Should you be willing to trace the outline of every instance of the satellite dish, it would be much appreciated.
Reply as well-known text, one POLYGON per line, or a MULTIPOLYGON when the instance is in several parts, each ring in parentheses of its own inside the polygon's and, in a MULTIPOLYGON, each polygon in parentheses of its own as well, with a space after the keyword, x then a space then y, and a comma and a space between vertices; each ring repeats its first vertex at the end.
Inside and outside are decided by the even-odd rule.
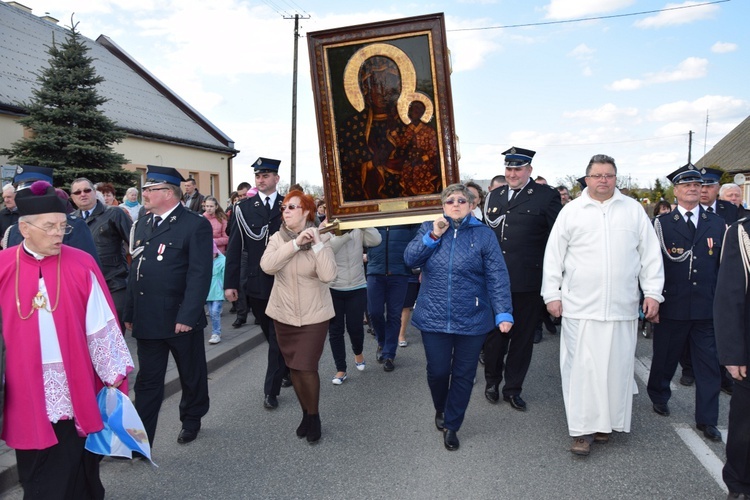
POLYGON ((733 179, 735 184, 739 185, 740 186, 744 185, 746 181, 746 177, 743 173, 739 173, 735 175, 733 179))

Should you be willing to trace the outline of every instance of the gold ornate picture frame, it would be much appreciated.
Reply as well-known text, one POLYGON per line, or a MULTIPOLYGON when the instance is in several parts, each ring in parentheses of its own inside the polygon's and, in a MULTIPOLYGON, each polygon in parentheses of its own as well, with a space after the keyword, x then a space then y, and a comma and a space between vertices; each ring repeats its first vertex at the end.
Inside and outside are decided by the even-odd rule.
POLYGON ((320 147, 320 156, 329 220, 338 219, 344 228, 416 221, 441 211, 440 194, 445 186, 459 181, 450 82, 450 67, 443 14, 429 15, 308 33, 308 44, 320 147))

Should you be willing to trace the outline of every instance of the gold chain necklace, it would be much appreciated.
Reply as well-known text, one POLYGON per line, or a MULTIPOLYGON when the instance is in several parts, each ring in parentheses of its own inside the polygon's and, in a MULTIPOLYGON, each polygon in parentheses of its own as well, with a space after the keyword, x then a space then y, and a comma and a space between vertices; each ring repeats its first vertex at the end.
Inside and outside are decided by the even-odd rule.
MULTIPOLYGON (((22 320, 25 320, 32 316, 35 310, 45 308, 46 304, 46 300, 41 291, 38 291, 36 295, 32 300, 32 308, 28 315, 24 316, 21 312, 21 307, 19 293, 20 256, 22 243, 17 246, 15 285, 15 294, 17 309, 19 316, 22 320)), ((57 302, 53 308, 47 310, 51 313, 55 311, 59 305, 60 299, 60 282, 61 256, 58 254, 57 277, 57 302)))

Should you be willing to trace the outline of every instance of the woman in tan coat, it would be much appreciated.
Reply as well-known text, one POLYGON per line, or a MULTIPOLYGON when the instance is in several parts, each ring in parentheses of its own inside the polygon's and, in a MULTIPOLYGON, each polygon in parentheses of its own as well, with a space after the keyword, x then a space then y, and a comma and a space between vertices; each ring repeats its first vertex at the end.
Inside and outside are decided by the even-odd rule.
POLYGON ((279 347, 290 370, 292 382, 303 412, 303 418, 296 431, 298 438, 306 437, 309 443, 317 442, 321 435, 321 424, 318 410, 320 387, 318 368, 328 330, 329 321, 335 314, 328 284, 335 279, 337 268, 335 257, 325 234, 322 240, 315 223, 316 207, 312 198, 295 189, 287 194, 281 207, 284 221, 279 231, 271 237, 259 264, 265 273, 275 276, 266 312, 274 321, 279 347))

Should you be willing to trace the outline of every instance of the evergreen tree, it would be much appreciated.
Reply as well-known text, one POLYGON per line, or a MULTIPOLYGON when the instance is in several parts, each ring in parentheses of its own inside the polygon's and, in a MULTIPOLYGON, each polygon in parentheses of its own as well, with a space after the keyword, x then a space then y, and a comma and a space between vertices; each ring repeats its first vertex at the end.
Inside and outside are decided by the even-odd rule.
POLYGON ((122 169, 122 165, 129 161, 110 146, 125 139, 125 133, 117 129, 114 122, 106 116, 99 107, 109 100, 98 94, 96 87, 104 79, 96 74, 92 58, 87 55, 89 50, 71 17, 71 26, 64 42, 58 45, 54 40, 48 51, 50 57, 48 67, 42 69, 37 76, 39 87, 33 90, 33 96, 29 103, 19 103, 28 112, 28 116, 19 119, 18 123, 31 130, 32 134, 13 143, 10 148, 1 150, 0 154, 9 156, 12 163, 19 165, 27 164, 54 168, 54 182, 57 187, 68 187, 75 178, 86 177, 95 182, 111 182, 116 186, 118 194, 124 194, 124 189, 136 183, 136 174, 122 169))

